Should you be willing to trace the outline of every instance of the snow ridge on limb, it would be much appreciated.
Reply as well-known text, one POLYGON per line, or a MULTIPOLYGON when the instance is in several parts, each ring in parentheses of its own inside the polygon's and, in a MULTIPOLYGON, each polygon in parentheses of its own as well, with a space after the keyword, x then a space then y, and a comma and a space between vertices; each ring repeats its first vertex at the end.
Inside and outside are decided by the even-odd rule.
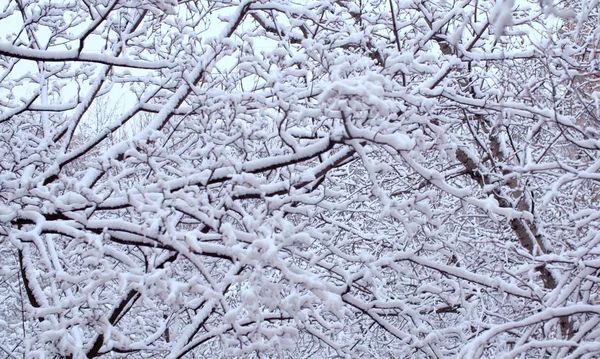
POLYGON ((4 43, 0 43, 0 55, 17 58, 25 60, 49 62, 85 62, 130 68, 145 69, 163 69, 171 67, 173 64, 167 60, 157 61, 146 61, 131 59, 120 57, 114 57, 103 54, 81 52, 77 50, 43 50, 29 49, 4 43))

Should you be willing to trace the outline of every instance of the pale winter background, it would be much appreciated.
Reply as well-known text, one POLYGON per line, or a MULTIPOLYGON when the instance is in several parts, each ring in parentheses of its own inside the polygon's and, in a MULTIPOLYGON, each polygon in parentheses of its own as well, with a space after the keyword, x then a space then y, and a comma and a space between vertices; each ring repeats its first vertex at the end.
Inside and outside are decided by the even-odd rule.
POLYGON ((596 358, 600 356, 600 52, 600 6, 596 0, 317 0, 1 0, 0 23, 0 358, 596 358))

